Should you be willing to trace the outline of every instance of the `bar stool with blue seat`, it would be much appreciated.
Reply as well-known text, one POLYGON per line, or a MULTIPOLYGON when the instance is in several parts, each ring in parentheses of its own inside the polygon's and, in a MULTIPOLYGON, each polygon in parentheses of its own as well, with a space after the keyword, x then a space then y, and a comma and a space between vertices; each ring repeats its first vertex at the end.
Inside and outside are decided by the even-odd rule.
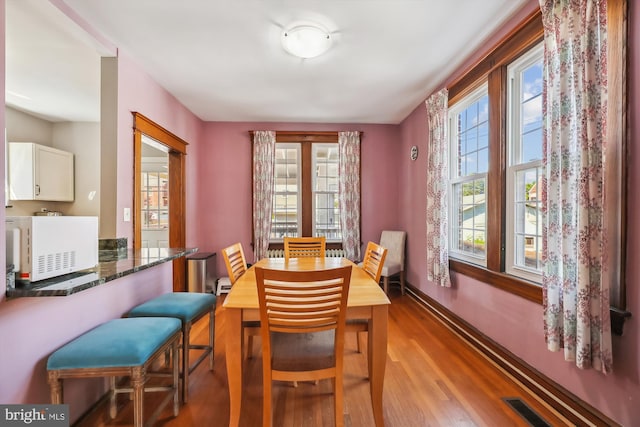
POLYGON ((152 318, 135 318, 115 319, 102 324, 86 332, 60 348, 50 355, 47 361, 48 381, 50 386, 51 404, 63 404, 62 379, 74 378, 110 377, 110 417, 115 418, 117 410, 116 395, 120 393, 131 393, 133 397, 134 427, 142 427, 144 414, 144 391, 163 391, 167 394, 147 421, 151 425, 166 405, 173 399, 173 415, 177 417, 179 409, 179 347, 181 332, 181 323, 178 319, 170 317, 156 317, 152 318), (164 386, 146 387, 145 384, 150 377, 159 374, 151 371, 155 360, 167 352, 171 352, 172 376, 172 384, 164 386), (130 386, 116 387, 115 377, 130 377, 130 386))
POLYGON ((208 293, 174 292, 161 295, 137 306, 130 310, 125 316, 130 317, 172 317, 180 319, 182 323, 182 360, 180 373, 182 380, 182 400, 186 403, 188 399, 189 374, 209 355, 209 368, 213 371, 216 296, 208 293), (193 324, 209 313, 209 345, 191 344, 190 337, 190 330, 193 324), (204 350, 195 362, 190 363, 189 354, 192 349, 204 350))

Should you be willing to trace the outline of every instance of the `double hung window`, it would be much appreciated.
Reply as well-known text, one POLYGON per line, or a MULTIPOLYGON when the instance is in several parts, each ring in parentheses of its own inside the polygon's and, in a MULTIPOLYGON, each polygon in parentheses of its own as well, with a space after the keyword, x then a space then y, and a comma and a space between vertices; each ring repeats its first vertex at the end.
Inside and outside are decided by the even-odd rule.
POLYGON ((543 50, 541 27, 531 22, 525 28, 529 42, 510 52, 497 49, 495 66, 463 90, 454 87, 450 92, 449 122, 450 154, 450 256, 453 268, 537 301, 541 300, 540 288, 542 267, 542 225, 540 188, 542 175, 542 81, 543 50))
MULTIPOLYGON (((541 180, 543 168, 542 106, 543 72, 543 32, 541 15, 538 10, 527 19, 468 72, 449 87, 450 180, 449 185, 450 269, 541 304, 542 253, 541 180)), ((625 71, 626 37, 626 0, 609 0, 607 7, 609 106, 607 151, 610 165, 619 166, 607 172, 609 201, 608 220, 618 242, 612 242, 613 255, 620 255, 620 282, 612 284, 610 299, 613 307, 625 310, 624 262, 625 162, 626 126, 625 71)))
POLYGON ((327 243, 341 243, 342 237, 340 226, 340 208, 338 196, 339 166, 338 142, 277 142, 275 151, 274 184, 274 196, 270 242, 277 244, 283 242, 284 237, 326 236, 327 243))
POLYGON ((450 242, 450 253, 475 264, 486 265, 486 213, 487 209, 486 198, 488 163, 488 103, 487 86, 483 85, 450 110, 449 122, 451 143, 450 188, 451 223, 450 242))
POLYGON ((541 282, 542 264, 542 203, 540 191, 542 172, 542 109, 543 45, 538 45, 508 66, 507 98, 508 102, 508 164, 506 178, 506 198, 507 202, 506 217, 506 272, 536 282, 541 282))
POLYGON ((341 241, 342 236, 340 226, 340 209, 338 196, 339 162, 338 144, 324 144, 318 143, 312 145, 312 159, 313 163, 312 170, 313 216, 313 226, 312 235, 317 237, 324 236, 327 241, 341 241))
POLYGON ((301 236, 301 228, 302 224, 301 217, 301 155, 300 144, 294 143, 276 143, 274 173, 274 189, 272 223, 270 236, 272 241, 282 240, 286 237, 294 237, 301 236))

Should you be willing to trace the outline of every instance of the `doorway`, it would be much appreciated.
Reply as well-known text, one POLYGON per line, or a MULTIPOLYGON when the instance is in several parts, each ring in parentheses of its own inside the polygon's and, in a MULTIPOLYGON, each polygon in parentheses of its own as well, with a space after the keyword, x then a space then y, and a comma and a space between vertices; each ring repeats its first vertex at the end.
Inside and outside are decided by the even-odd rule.
MULTIPOLYGON (((186 142, 139 113, 134 112, 134 249, 152 248, 152 245, 164 245, 153 248, 186 248, 185 216, 185 194, 184 190, 186 142)), ((186 262, 183 256, 173 261, 173 291, 185 291, 186 262)))

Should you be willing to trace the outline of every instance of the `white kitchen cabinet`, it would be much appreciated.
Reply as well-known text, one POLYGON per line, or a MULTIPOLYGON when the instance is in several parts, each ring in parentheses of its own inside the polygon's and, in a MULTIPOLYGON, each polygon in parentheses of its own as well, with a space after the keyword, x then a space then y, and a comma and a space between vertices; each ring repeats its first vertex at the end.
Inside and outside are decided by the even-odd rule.
POLYGON ((9 142, 9 200, 18 200, 69 201, 74 201, 74 154, 68 152, 35 143, 25 142, 9 142))

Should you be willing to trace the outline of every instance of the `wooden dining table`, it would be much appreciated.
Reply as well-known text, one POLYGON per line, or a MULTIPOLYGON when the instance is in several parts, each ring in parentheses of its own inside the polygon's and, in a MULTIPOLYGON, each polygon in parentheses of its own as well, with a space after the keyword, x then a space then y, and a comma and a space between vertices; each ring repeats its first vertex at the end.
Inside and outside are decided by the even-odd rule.
POLYGON ((230 396, 230 417, 229 426, 240 426, 243 378, 242 344, 242 321, 259 320, 259 306, 254 266, 270 269, 278 269, 296 271, 308 271, 329 269, 353 265, 348 301, 347 319, 367 319, 369 323, 368 342, 368 370, 372 405, 375 425, 379 427, 384 426, 382 403, 384 379, 387 355, 388 306, 390 301, 379 285, 363 270, 346 258, 330 257, 326 258, 293 258, 286 261, 282 258, 272 258, 262 259, 249 269, 237 280, 224 300, 225 344, 227 370, 230 396))

